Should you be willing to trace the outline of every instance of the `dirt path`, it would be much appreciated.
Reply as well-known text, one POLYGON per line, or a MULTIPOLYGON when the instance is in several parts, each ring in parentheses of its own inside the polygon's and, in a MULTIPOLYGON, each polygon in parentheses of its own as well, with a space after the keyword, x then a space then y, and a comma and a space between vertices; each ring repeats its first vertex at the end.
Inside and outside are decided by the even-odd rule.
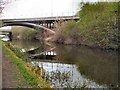
POLYGON ((13 88, 17 87, 18 83, 19 82, 17 82, 13 79, 14 77, 14 71, 15 73, 14 69, 15 69, 13 65, 11 63, 6 57, 3 52, 2 57, 2 87, 5 88, 13 88))
POLYGON ((7 54, 6 56, 4 51, 2 51, 2 88, 19 88, 17 87, 21 88, 25 88, 29 87, 29 85, 25 80, 23 76, 21 74, 16 65, 15 65, 9 60, 7 54))

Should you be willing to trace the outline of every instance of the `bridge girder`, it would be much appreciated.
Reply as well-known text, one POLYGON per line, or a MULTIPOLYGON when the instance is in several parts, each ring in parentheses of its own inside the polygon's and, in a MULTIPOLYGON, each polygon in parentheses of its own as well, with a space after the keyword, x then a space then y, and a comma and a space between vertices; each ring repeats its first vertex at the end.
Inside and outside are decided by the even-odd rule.
POLYGON ((0 26, 1 29, 1 27, 10 26, 23 26, 36 29, 36 30, 40 30, 49 31, 53 33, 54 35, 55 32, 50 29, 45 27, 38 24, 31 23, 23 22, 12 22, 14 23, 10 22, 12 23, 4 23, 2 24, 4 25, 0 26))
POLYGON ((28 18, 14 19, 4 19, 2 20, 4 24, 5 23, 18 22, 26 22, 38 24, 46 23, 50 23, 62 21, 66 21, 73 20, 78 21, 79 19, 79 17, 77 16, 58 16, 56 17, 49 17, 35 18, 28 18))
POLYGON ((36 18, 30 18, 24 19, 26 18, 22 19, 4 19, 2 20, 3 24, 4 25, 0 26, 1 27, 8 26, 25 26, 31 28, 37 29, 38 30, 42 30, 49 31, 53 33, 55 33, 55 32, 51 30, 51 26, 53 26, 51 24, 55 25, 54 24, 55 21, 56 23, 60 21, 64 21, 62 22, 70 20, 75 20, 75 21, 79 20, 79 17, 73 16, 62 16, 60 17, 50 17, 36 18), (50 29, 45 27, 43 24, 47 24, 48 27, 50 24, 50 29))

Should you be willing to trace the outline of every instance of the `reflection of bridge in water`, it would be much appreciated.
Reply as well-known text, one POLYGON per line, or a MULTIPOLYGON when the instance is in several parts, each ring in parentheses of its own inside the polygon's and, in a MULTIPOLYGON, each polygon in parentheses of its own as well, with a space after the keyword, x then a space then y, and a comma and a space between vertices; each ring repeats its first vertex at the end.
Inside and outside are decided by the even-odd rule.
POLYGON ((28 53, 30 54, 29 57, 33 59, 53 59, 57 55, 56 52, 54 51, 55 47, 51 48, 50 50, 44 51, 39 53, 33 53, 33 52, 35 52, 35 50, 28 51, 28 53), (31 54, 32 53, 32 54, 31 54))

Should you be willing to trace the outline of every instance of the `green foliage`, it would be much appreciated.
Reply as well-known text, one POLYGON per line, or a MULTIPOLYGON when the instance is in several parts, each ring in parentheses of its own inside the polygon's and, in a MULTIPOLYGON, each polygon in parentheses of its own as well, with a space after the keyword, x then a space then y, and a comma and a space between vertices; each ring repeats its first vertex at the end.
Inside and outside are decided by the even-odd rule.
POLYGON ((17 39, 26 40, 32 40, 37 39, 35 37, 38 33, 38 31, 30 28, 17 26, 18 27, 13 27, 12 30, 13 35, 13 39, 17 39))
POLYGON ((100 2, 96 3, 91 3, 93 4, 87 3, 82 6, 80 12, 79 10, 79 15, 80 19, 77 23, 74 21, 70 21, 61 26, 60 29, 59 34, 58 33, 59 38, 57 38, 57 40, 63 38, 64 43, 69 42, 68 44, 81 44, 85 45, 98 47, 105 48, 113 48, 117 49, 118 45, 118 37, 120 37, 119 31, 118 28, 118 21, 117 21, 119 17, 118 14, 118 2, 100 2), (61 34, 60 32, 61 30, 62 32, 61 34))
POLYGON ((79 15, 81 19, 80 20, 79 24, 78 24, 82 34, 82 36, 84 39, 82 43, 85 44, 97 46, 99 46, 103 48, 107 48, 109 47, 116 48, 117 46, 118 30, 117 23, 118 13, 117 15, 118 11, 118 3, 113 3, 115 2, 110 3, 106 2, 98 2, 100 3, 91 4, 87 3, 83 6, 81 11, 78 13, 80 13, 79 15))

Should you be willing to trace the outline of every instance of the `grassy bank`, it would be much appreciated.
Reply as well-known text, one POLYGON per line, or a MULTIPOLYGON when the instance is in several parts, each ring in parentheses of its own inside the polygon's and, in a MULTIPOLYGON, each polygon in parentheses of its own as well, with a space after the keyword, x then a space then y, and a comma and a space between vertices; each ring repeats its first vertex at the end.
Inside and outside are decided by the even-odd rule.
POLYGON ((28 67, 27 63, 17 56, 16 55, 13 51, 10 51, 12 50, 8 48, 5 43, 2 43, 3 51, 4 49, 5 53, 11 61, 11 62, 17 66, 24 78, 31 86, 31 87, 36 88, 50 88, 50 87, 49 83, 48 83, 44 81, 43 80, 40 76, 39 78, 35 73, 33 73, 30 67, 28 67))
POLYGON ((33 40, 37 39, 37 34, 38 36, 40 32, 34 29, 26 27, 18 26, 14 26, 13 28, 12 26, 13 39, 27 40, 33 40))
POLYGON ((119 41, 118 39, 120 36, 120 31, 118 29, 118 21, 117 21, 119 16, 118 15, 118 3, 116 2, 97 2, 99 3, 94 3, 92 4, 88 3, 84 4, 79 12, 79 14, 80 20, 77 22, 73 21, 69 21, 69 22, 63 24, 57 28, 56 33, 57 33, 55 37, 54 36, 54 41, 57 42, 67 44, 76 44, 80 45, 80 44, 89 46, 93 47, 108 48, 112 48, 117 49, 119 41))

